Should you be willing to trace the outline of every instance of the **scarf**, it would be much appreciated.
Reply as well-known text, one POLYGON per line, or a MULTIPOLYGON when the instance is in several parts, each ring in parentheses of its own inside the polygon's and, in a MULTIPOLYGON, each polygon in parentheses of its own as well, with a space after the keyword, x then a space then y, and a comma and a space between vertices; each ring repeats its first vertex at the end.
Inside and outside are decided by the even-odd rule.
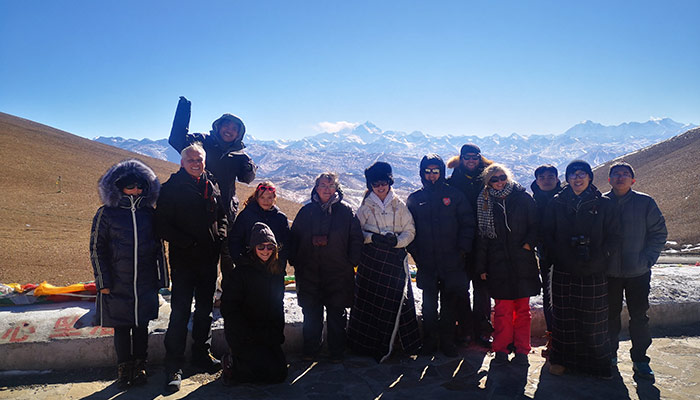
POLYGON ((312 201, 313 201, 319 204, 324 214, 330 215, 332 212, 332 205, 339 202, 342 199, 337 191, 333 194, 327 202, 322 203, 317 193, 315 191, 312 195, 312 201))
POLYGON ((504 198, 513 192, 513 190, 522 187, 516 182, 507 182, 503 189, 499 191, 487 186, 483 188, 477 200, 477 215, 479 236, 494 239, 497 237, 495 229, 494 218, 493 214, 494 198, 504 198))

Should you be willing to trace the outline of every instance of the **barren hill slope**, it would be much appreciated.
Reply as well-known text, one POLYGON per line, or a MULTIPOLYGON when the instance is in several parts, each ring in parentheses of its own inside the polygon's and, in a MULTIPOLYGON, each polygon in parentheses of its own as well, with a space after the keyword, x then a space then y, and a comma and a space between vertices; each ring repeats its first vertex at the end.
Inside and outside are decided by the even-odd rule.
POLYGON ((649 194, 656 200, 666 219, 670 240, 685 244, 700 244, 700 128, 695 128, 668 140, 621 157, 597 167, 594 172, 594 184, 603 192, 609 191, 611 185, 607 182, 609 167, 613 161, 623 160, 634 166, 636 182, 632 189, 649 194))
MULTIPOLYGON (((97 181, 112 164, 127 158, 139 158, 153 168, 163 183, 179 167, 175 164, 140 155, 106 145, 18 117, 0 113, 0 156, 4 161, 0 177, 0 190, 3 194, 0 206, 0 283, 38 283, 44 280, 57 285, 93 280, 89 257, 89 236, 93 216, 101 204, 97 191, 97 181), (60 175, 62 191, 58 192, 57 180, 60 175)), ((291 220, 301 205, 280 199, 279 205, 291 220)), ((253 190, 246 186, 239 186, 239 196, 243 201, 253 190)))

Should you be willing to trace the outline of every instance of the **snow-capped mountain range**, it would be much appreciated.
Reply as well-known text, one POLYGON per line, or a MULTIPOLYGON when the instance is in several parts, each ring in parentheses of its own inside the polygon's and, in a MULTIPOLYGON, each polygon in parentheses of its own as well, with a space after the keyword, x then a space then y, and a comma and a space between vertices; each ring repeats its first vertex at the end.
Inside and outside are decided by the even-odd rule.
MULTIPOLYGON (((472 136, 431 136, 418 131, 408 133, 397 131, 384 131, 370 122, 336 132, 326 132, 296 140, 259 140, 248 134, 245 138, 246 150, 258 166, 258 178, 271 180, 278 186, 280 195, 299 202, 307 201, 314 178, 323 171, 338 171, 348 201, 355 206, 359 205, 365 188, 364 169, 377 160, 389 162, 394 170, 395 189, 402 198, 420 187, 418 167, 421 158, 428 153, 438 153, 446 162, 453 156, 458 155, 462 145, 469 142, 477 144, 487 158, 504 164, 513 170, 516 180, 528 188, 533 178, 532 173, 537 166, 546 163, 553 164, 562 172, 571 160, 579 158, 595 165, 673 137, 697 126, 679 123, 667 118, 650 120, 643 123, 633 122, 612 126, 606 126, 590 121, 581 122, 559 135, 521 135, 514 133, 508 136, 494 135, 484 137, 472 136)), ((147 139, 139 140, 116 137, 96 137, 96 141, 153 157, 179 163, 179 154, 163 139, 154 141, 147 139)))

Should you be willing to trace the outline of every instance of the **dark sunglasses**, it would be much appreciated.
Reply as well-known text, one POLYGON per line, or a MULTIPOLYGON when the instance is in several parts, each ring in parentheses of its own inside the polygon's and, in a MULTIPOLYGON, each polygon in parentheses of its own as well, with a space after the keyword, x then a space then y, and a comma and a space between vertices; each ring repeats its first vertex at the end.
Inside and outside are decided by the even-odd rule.
POLYGON ((256 246, 256 248, 257 250, 262 251, 266 249, 270 251, 272 251, 276 249, 276 245, 272 244, 266 244, 268 245, 262 244, 260 244, 256 246))
POLYGON ((144 185, 140 183, 132 183, 125 186, 124 189, 131 190, 136 188, 140 189, 144 189, 144 185))
POLYGON ((425 168, 424 171, 425 174, 440 174, 440 169, 438 168, 425 168))
POLYGON ((490 178, 489 182, 491 183, 495 183, 501 181, 505 181, 509 178, 505 175, 501 175, 497 176, 494 176, 490 178))
POLYGON ((267 191, 274 193, 276 192, 276 188, 271 186, 268 186, 260 184, 259 186, 258 184, 257 190, 262 192, 267 191))
POLYGON ((476 161, 481 160, 481 156, 479 155, 464 155, 463 154, 462 159, 467 160, 472 160, 476 161))
POLYGON ((389 183, 386 181, 377 181, 379 182, 374 182, 370 185, 374 188, 378 188, 383 186, 387 186, 389 183))

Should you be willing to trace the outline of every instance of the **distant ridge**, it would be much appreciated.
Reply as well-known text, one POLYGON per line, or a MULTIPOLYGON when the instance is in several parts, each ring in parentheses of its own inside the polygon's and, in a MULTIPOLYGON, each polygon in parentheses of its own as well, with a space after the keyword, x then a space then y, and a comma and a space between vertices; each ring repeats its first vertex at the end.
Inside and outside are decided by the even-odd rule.
POLYGON ((607 182, 609 167, 614 161, 623 160, 631 164, 635 170, 636 182, 632 189, 650 194, 656 200, 665 216, 669 232, 669 240, 685 244, 700 244, 700 128, 695 128, 670 139, 609 161, 594 169, 595 185, 603 192, 610 191, 610 186, 607 182))

